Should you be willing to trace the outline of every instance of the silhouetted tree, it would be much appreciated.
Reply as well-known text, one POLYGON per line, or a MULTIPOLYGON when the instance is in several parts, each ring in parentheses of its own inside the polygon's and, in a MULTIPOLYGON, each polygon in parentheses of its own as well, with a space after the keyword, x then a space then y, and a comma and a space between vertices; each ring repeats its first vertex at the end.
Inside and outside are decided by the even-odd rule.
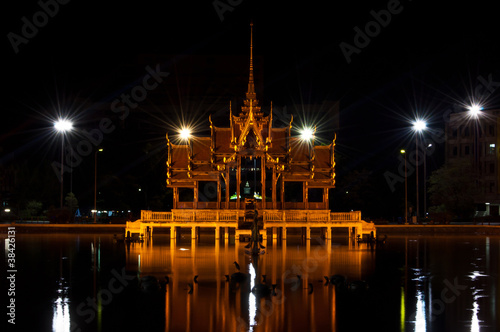
POLYGON ((21 212, 21 216, 24 218, 30 218, 39 216, 42 210, 42 203, 36 200, 31 200, 26 203, 25 210, 24 208, 21 212))
POLYGON ((430 200, 435 206, 431 211, 445 212, 456 218, 470 218, 474 212, 474 203, 473 198, 476 188, 474 184, 474 180, 470 163, 465 161, 446 165, 435 171, 430 175, 428 192, 430 195, 430 200))
POLYGON ((73 221, 75 213, 78 207, 78 201, 74 193, 71 192, 67 194, 65 198, 65 204, 69 209, 71 214, 71 218, 73 221))

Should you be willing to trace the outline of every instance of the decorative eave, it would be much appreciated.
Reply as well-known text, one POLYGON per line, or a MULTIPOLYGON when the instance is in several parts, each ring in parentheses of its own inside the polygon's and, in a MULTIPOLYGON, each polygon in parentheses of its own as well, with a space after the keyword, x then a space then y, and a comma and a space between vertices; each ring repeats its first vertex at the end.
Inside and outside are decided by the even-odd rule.
POLYGON ((172 144, 167 133, 167 186, 172 187, 195 187, 198 181, 218 181, 222 177, 225 182, 230 168, 240 167, 239 158, 250 158, 258 157, 262 158, 262 167, 268 170, 272 169, 274 173, 273 178, 285 181, 299 181, 312 188, 333 188, 335 184, 335 170, 334 151, 336 136, 330 145, 314 146, 314 140, 306 147, 297 148, 296 138, 291 135, 293 119, 293 114, 287 127, 273 128, 273 105, 271 101, 269 114, 264 116, 256 96, 253 72, 253 25, 252 23, 250 41, 250 62, 248 88, 245 99, 238 115, 233 114, 231 100, 229 104, 229 127, 215 127, 210 114, 209 118, 210 132, 211 137, 189 140, 186 144, 178 145, 172 144))
POLYGON ((256 138, 257 145, 255 148, 258 150, 265 150, 266 146, 265 146, 263 137, 262 137, 261 133, 263 125, 258 123, 254 116, 252 105, 252 100, 250 100, 250 106, 249 110, 248 115, 242 128, 240 136, 238 140, 238 144, 235 147, 235 151, 241 151, 246 142, 247 137, 251 130, 255 134, 256 138))
POLYGON ((266 140, 266 145, 270 146, 271 148, 272 140, 272 111, 273 113, 272 101, 271 101, 269 114, 267 118, 268 126, 268 134, 266 140))

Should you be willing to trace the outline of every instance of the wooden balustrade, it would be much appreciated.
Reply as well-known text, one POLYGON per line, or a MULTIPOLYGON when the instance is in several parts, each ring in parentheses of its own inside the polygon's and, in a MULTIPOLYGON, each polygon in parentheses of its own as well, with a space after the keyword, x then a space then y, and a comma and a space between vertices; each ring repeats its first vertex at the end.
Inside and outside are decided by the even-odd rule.
POLYGON ((229 210, 230 211, 225 210, 227 211, 219 211, 219 221, 227 222, 232 221, 238 221, 238 212, 237 210, 233 211, 229 210))
POLYGON ((332 212, 330 217, 332 221, 361 221, 361 212, 359 211, 352 211, 350 212, 332 212))
MULTIPOLYGON (((332 212, 325 210, 263 210, 263 218, 264 222, 304 222, 309 221, 330 222, 334 223, 347 221, 356 222, 361 221, 361 211, 341 212, 332 212)), ((170 221, 181 222, 193 221, 210 222, 218 221, 229 222, 238 220, 239 210, 193 210, 175 210, 171 212, 156 212, 145 210, 141 210, 141 220, 152 222, 166 222, 170 221)))

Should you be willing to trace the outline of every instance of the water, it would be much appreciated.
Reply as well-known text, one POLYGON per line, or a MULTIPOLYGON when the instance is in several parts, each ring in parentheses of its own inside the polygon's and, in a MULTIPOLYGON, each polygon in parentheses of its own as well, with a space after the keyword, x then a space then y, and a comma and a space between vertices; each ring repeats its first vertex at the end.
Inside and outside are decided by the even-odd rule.
MULTIPOLYGON (((85 235, 71 234, 16 234, 16 330, 37 331, 334 331, 499 331, 498 319, 500 296, 499 266, 500 236, 390 236, 384 246, 355 245, 342 236, 325 243, 319 238, 304 242, 298 237, 289 236, 286 241, 268 241, 263 255, 253 258, 245 253, 245 243, 215 242, 212 235, 202 234, 199 243, 186 237, 172 242, 167 235, 157 234, 150 243, 134 244, 114 243, 112 234, 85 235), (266 286, 276 285, 276 295, 256 295, 249 290, 262 281, 262 275, 266 275, 266 286), (241 272, 248 274, 247 282, 226 282, 225 276, 237 272, 234 261, 239 263, 241 272), (156 290, 153 282, 139 282, 145 276, 153 276, 161 282, 170 277, 165 291, 156 290), (324 276, 345 275, 347 286, 335 286, 325 281, 324 276), (198 274, 197 283, 192 279, 198 274)), ((2 278, 2 294, 8 288, 6 278, 2 278)), ((1 239, 5 242, 6 235, 1 233, 1 239)))

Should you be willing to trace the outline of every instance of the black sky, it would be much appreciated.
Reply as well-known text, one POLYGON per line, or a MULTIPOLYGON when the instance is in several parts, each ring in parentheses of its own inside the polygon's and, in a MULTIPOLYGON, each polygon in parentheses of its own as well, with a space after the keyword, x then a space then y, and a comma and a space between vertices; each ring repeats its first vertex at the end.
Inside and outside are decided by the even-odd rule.
MULTIPOLYGON (((46 119, 56 116, 56 108, 78 114, 79 122, 75 124, 83 128, 107 113, 77 111, 74 97, 94 103, 109 102, 120 92, 129 88, 144 75, 145 55, 157 55, 166 71, 172 71, 174 63, 192 55, 246 56, 248 52, 249 22, 254 21, 254 54, 262 59, 264 82, 256 82, 263 94, 263 105, 268 105, 271 100, 277 105, 316 104, 326 100, 339 100, 341 114, 337 148, 338 160, 347 160, 339 168, 367 167, 380 172, 397 163, 394 156, 401 146, 410 146, 412 139, 407 121, 415 113, 424 114, 435 128, 443 127, 443 113, 454 104, 468 101, 468 96, 478 83, 477 77, 492 75, 494 81, 500 81, 498 11, 492 1, 457 2, 409 1, 323 2, 219 1, 234 4, 231 11, 224 11, 222 21, 212 1, 144 1, 128 3, 121 1, 73 1, 59 5, 58 12, 15 52, 8 38, 9 33, 22 34, 23 16, 33 23, 33 15, 42 9, 36 1, 9 2, 3 16, 4 28, 4 102, 0 141, 3 162, 9 156, 22 158, 34 152, 47 158, 49 164, 58 152, 46 137, 51 125, 46 119), (388 24, 370 38, 370 42, 347 62, 339 46, 343 42, 354 45, 355 27, 364 30, 367 23, 375 20, 370 11, 387 10, 388 6, 399 9, 388 24)), ((493 93, 488 100, 488 108, 498 108, 499 98, 493 93)), ((172 73, 170 86, 175 86, 176 78, 172 73)))

